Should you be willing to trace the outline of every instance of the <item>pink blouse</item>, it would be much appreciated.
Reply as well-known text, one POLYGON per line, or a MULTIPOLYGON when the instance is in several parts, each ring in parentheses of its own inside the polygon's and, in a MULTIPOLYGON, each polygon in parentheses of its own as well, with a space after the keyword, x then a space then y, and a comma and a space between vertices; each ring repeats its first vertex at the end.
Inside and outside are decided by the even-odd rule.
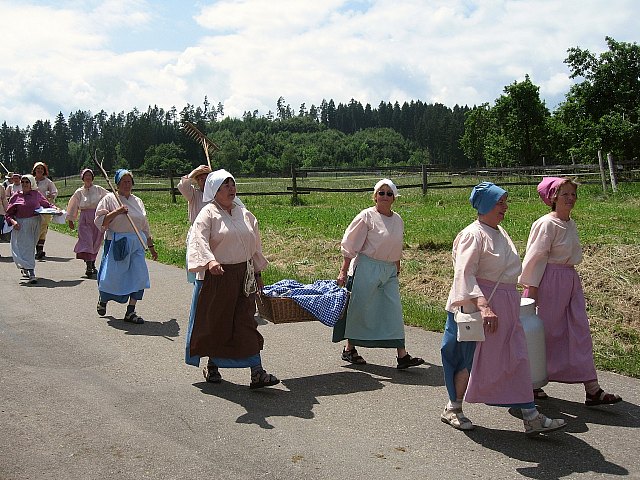
POLYGON ((83 186, 77 189, 71 197, 67 206, 67 220, 75 221, 80 210, 89 209, 95 209, 102 198, 108 194, 108 191, 101 186, 97 185, 93 185, 87 189, 87 188, 83 186))
POLYGON ((524 285, 538 287, 548 263, 568 265, 576 265, 582 262, 582 251, 576 225, 572 218, 566 221, 560 219, 550 213, 540 218, 533 223, 528 240, 525 257, 523 261, 523 270, 519 282, 524 285))
POLYGON ((404 225, 401 217, 395 212, 389 217, 378 212, 374 206, 360 212, 346 229, 341 242, 341 252, 344 257, 355 259, 350 263, 349 272, 350 276, 358 262, 358 255, 362 254, 374 259, 389 262, 399 262, 402 256, 404 225))
POLYGON ((484 296, 478 284, 477 279, 481 279, 508 284, 515 284, 521 271, 521 262, 515 246, 505 230, 500 226, 495 229, 476 220, 461 231, 454 240, 452 254, 454 266, 454 278, 446 306, 446 311, 453 311, 452 308, 462 306, 467 313, 477 310, 470 300, 484 296))
MULTIPOLYGON (((123 195, 118 195, 123 204, 127 206, 129 215, 139 231, 143 233, 148 239, 150 236, 150 230, 149 223, 146 216, 146 211, 142 201, 132 193, 128 198, 123 195)), ((114 193, 109 193, 101 199, 96 208, 95 224, 98 228, 103 230, 103 224, 105 216, 110 212, 120 208, 114 193)), ((113 232, 120 233, 132 233, 135 231, 128 220, 126 215, 122 214, 117 216, 111 221, 107 230, 105 238, 109 240, 113 239, 113 232)))
POLYGON ((188 215, 190 224, 193 224, 198 214, 206 204, 203 201, 203 192, 194 186, 188 176, 183 176, 180 181, 177 187, 178 189, 188 202, 188 215))
POLYGON ((257 220, 254 215, 245 208, 234 204, 231 214, 220 208, 213 202, 205 205, 196 218, 193 225, 188 239, 187 258, 189 271, 198 272, 197 278, 203 279, 205 271, 209 262, 214 261, 220 264, 238 264, 253 258, 255 272, 263 271, 269 263, 263 254, 257 220))

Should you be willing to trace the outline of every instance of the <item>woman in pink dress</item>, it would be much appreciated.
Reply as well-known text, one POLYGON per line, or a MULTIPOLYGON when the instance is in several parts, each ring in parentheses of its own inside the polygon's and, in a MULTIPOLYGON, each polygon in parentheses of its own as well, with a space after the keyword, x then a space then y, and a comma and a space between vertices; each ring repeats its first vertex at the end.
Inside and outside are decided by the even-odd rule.
POLYGON ((526 435, 551 432, 567 426, 563 419, 551 419, 538 412, 534 402, 527 346, 524 330, 519 320, 520 295, 516 289, 516 283, 521 270, 521 263, 515 247, 505 230, 499 226, 507 210, 507 191, 489 182, 484 182, 473 188, 469 201, 478 213, 477 219, 458 234, 453 244, 454 277, 446 307, 448 314, 441 347, 443 367, 449 401, 441 415, 441 420, 459 430, 471 430, 475 426, 462 412, 463 398, 466 402, 521 408, 526 435), (459 309, 467 313, 480 311, 485 327, 486 339, 482 342, 458 342, 454 312, 459 309))
POLYGON ((95 266, 95 261, 105 234, 94 224, 96 206, 99 202, 108 192, 101 186, 93 184, 94 176, 92 169, 84 168, 80 174, 84 185, 76 190, 69 200, 67 208, 67 222, 70 229, 74 229, 79 212, 78 231, 78 240, 74 248, 76 258, 84 260, 86 265, 85 275, 90 278, 97 274, 97 270, 95 266))
MULTIPOLYGON (((545 327, 547 370, 549 381, 565 383, 584 383, 586 395, 585 404, 591 406, 621 402, 621 397, 604 391, 599 384, 593 358, 593 348, 586 308, 586 303, 580 279, 574 267, 582 261, 582 252, 575 222, 570 216, 577 199, 577 183, 568 178, 547 177, 536 187, 543 202, 551 208, 551 212, 536 220, 531 227, 520 283, 525 286, 524 296, 535 299, 538 306, 538 314, 545 327)), ((541 389, 535 389, 533 394, 539 399, 547 398, 547 394, 541 389)))

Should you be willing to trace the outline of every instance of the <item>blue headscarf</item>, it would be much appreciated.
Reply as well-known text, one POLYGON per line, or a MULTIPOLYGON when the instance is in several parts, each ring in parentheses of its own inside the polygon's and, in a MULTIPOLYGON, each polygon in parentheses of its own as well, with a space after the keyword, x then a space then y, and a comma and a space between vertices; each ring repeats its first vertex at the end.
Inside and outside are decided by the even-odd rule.
POLYGON ((486 214, 493 209, 503 195, 507 192, 503 189, 490 182, 482 182, 474 187, 471 193, 469 200, 474 209, 476 209, 480 215, 486 214))
POLYGON ((132 180, 132 185, 134 184, 132 172, 126 169, 119 169, 115 172, 115 176, 114 178, 116 185, 118 185, 124 175, 130 175, 132 180))

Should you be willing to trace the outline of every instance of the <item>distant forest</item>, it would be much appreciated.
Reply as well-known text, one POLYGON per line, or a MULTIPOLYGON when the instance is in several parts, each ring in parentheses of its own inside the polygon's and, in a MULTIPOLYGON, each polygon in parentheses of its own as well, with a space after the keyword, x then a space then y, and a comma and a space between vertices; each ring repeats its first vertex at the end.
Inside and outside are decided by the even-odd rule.
POLYGON ((620 159, 636 158, 640 147, 640 49, 636 43, 619 42, 607 37, 608 51, 598 56, 577 47, 570 48, 565 62, 576 82, 556 110, 552 113, 540 99, 539 89, 529 78, 507 85, 493 104, 448 107, 438 103, 430 104, 417 100, 400 104, 382 101, 376 107, 354 100, 337 104, 331 99, 293 109, 282 96, 277 100, 275 111, 260 115, 258 111, 245 112, 241 118, 226 118, 223 104, 212 105, 206 96, 201 106, 188 105, 181 110, 150 107, 144 112, 135 109, 128 113, 77 111, 65 116, 61 111, 54 120, 39 120, 27 128, 11 127, 4 122, 0 128, 0 159, 7 169, 26 173, 37 160, 46 162, 54 176, 74 175, 84 166, 90 166, 95 151, 108 170, 123 167, 160 174, 188 172, 195 165, 206 163, 202 148, 182 131, 181 126, 185 120, 193 123, 221 148, 212 157, 213 166, 225 168, 238 175, 287 175, 292 167, 333 167, 350 168, 436 164, 458 169, 493 166, 542 165, 543 157, 547 164, 597 163, 597 150, 612 153, 620 159))

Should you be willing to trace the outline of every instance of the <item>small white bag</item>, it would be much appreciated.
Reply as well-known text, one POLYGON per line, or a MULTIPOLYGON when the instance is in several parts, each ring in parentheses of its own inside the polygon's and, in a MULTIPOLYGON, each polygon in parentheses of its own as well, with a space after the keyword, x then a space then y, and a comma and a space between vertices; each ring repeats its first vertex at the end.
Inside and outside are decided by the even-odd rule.
MULTIPOLYGON (((478 311, 471 313, 464 313, 459 309, 454 314, 454 319, 457 325, 457 342, 481 342, 485 340, 484 325, 483 319, 480 312, 478 311)), ((496 290, 502 275, 501 275, 498 281, 495 285, 487 302, 489 304, 496 290)))
POLYGON ((464 313, 459 310, 454 313, 454 318, 457 325, 457 342, 477 341, 480 342, 485 340, 483 320, 480 311, 469 314, 464 313))

